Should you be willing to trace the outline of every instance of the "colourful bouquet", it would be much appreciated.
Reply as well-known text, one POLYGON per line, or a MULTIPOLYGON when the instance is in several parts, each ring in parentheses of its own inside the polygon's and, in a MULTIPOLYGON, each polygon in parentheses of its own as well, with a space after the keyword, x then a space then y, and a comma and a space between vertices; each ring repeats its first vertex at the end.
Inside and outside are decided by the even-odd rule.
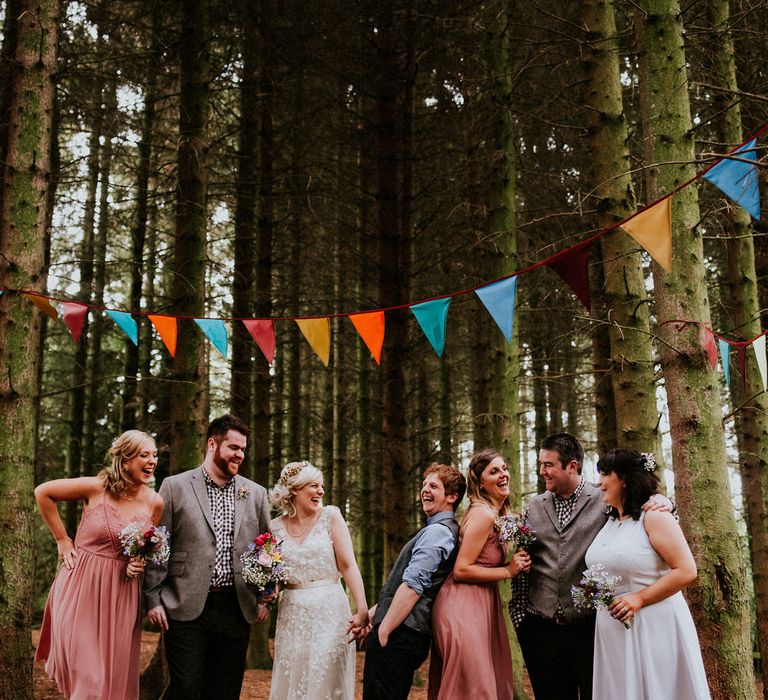
POLYGON ((166 527, 153 525, 145 529, 135 522, 127 524, 120 532, 119 538, 123 548, 123 553, 129 557, 140 557, 147 562, 157 564, 163 564, 169 559, 170 551, 169 534, 166 527))
MULTIPOLYGON (((583 576, 578 585, 571 586, 571 596, 575 608, 582 610, 595 610, 599 608, 606 608, 613 603, 615 587, 622 580, 620 576, 609 575, 602 564, 597 563, 591 566, 583 572, 583 576)), ((630 629, 632 625, 628 622, 623 622, 625 628, 630 629)))
POLYGON ((255 586, 261 591, 269 593, 273 591, 276 584, 286 581, 289 570, 282 558, 280 544, 272 533, 268 531, 256 537, 254 541, 241 556, 243 578, 247 584, 255 586))
POLYGON ((515 550, 522 549, 527 551, 536 539, 536 534, 524 518, 520 518, 511 514, 497 518, 495 522, 495 527, 499 533, 498 538, 500 543, 505 544, 509 543, 513 544, 515 550))

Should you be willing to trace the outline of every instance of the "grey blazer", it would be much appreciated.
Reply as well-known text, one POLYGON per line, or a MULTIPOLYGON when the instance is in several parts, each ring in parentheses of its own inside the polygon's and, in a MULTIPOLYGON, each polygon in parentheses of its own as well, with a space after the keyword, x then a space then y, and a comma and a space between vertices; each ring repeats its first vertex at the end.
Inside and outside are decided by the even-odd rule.
MULTIPOLYGON (((216 555, 216 540, 202 468, 196 468, 164 479, 159 492, 164 500, 164 510, 161 524, 167 526, 171 539, 171 552, 169 561, 163 566, 148 565, 144 579, 144 599, 147 610, 162 604, 171 620, 190 621, 201 615, 208 594, 216 555)), ((238 474, 235 478, 235 510, 233 556, 233 567, 237 596, 243 616, 250 624, 255 621, 259 599, 257 590, 243 581, 240 557, 256 536, 269 529, 270 521, 266 489, 238 474)))
POLYGON ((586 567, 584 559, 587 549, 606 522, 606 507, 599 489, 587 482, 575 504, 570 520, 561 528, 558 522, 552 493, 548 492, 535 496, 528 504, 528 522, 536 532, 537 540, 530 550, 532 564, 529 576, 529 602, 548 618, 553 618, 559 605, 567 619, 576 620, 585 615, 573 607, 570 592, 571 586, 577 583, 586 567))

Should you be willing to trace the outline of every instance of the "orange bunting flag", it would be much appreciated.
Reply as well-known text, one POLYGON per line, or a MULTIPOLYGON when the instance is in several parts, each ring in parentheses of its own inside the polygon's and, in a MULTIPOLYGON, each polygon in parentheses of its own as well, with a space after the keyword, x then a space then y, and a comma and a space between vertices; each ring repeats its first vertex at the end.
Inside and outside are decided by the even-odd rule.
POLYGON ((62 305, 62 317, 70 332, 74 341, 79 342, 87 315, 88 307, 82 304, 74 302, 64 302, 62 305))
POLYGON ((309 319, 295 319, 298 326, 313 350, 321 360, 326 367, 329 365, 330 353, 330 319, 326 317, 325 318, 309 319))
POLYGON ((351 314, 349 318, 370 351, 377 364, 380 364, 382 350, 385 330, 385 315, 383 311, 374 311, 374 312, 351 314))
POLYGON ((671 220, 672 212, 671 208, 672 196, 670 195, 649 209, 643 211, 622 224, 621 227, 629 234, 669 273, 672 268, 672 231, 671 220))
POLYGON ((176 317, 163 315, 148 315, 149 319, 156 329, 172 357, 175 356, 177 340, 177 321, 176 317))
POLYGON ((47 316, 54 321, 58 320, 58 315, 48 298, 35 294, 27 293, 23 293, 23 297, 31 302, 47 316))

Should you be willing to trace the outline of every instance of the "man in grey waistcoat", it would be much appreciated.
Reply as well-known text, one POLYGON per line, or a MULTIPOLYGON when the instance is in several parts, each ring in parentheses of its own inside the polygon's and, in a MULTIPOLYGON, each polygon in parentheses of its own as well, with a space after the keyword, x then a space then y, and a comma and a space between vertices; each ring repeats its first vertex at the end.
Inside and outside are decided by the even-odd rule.
POLYGON ((454 513, 466 490, 466 479, 456 468, 444 465, 433 465, 424 472, 421 494, 422 507, 427 517, 427 523, 403 548, 380 594, 377 604, 368 612, 374 628, 368 638, 363 681, 363 700, 407 700, 414 673, 427 658, 431 643, 431 614, 433 601, 440 587, 451 571, 456 557, 459 527, 454 513))
MULTIPOLYGON (((558 433, 545 438, 540 445, 539 456, 540 472, 547 490, 529 500, 526 517, 537 538, 529 551, 532 563, 529 575, 515 578, 509 607, 536 700, 586 700, 592 697, 595 615, 575 609, 571 597, 571 587, 579 582, 586 567, 584 554, 606 522, 607 512, 600 490, 581 477, 584 453, 578 439, 566 433, 558 433)), ((670 509, 671 502, 665 497, 654 496, 656 503, 645 505, 656 509, 670 509)))

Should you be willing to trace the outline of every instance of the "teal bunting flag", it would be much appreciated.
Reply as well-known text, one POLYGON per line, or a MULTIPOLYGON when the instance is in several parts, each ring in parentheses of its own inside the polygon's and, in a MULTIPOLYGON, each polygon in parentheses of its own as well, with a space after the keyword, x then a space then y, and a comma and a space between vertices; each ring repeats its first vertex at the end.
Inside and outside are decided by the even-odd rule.
POLYGON ((442 357, 445 346, 447 315, 451 297, 420 303, 409 307, 413 313, 427 338, 435 350, 438 356, 442 357))
POLYGON ((760 220, 760 205, 759 196, 758 173, 757 166, 743 161, 757 161, 757 148, 756 139, 752 139, 746 144, 731 154, 745 160, 735 160, 724 158, 702 176, 715 185, 731 199, 743 208, 756 220, 760 220))
POLYGON ((720 338, 718 341, 726 384, 730 384, 730 346, 728 342, 720 338))
POLYGON ((513 332, 515 303, 516 297, 517 275, 484 286, 475 290, 475 292, 503 333, 508 341, 512 342, 513 332))
POLYGON ((221 319, 208 319, 203 318, 194 320, 209 340, 220 353, 226 358, 228 349, 228 336, 225 324, 221 319))
POLYGON ((127 335, 134 345, 138 345, 138 325, 136 321, 130 313, 121 311, 107 310, 106 313, 123 331, 127 335))

